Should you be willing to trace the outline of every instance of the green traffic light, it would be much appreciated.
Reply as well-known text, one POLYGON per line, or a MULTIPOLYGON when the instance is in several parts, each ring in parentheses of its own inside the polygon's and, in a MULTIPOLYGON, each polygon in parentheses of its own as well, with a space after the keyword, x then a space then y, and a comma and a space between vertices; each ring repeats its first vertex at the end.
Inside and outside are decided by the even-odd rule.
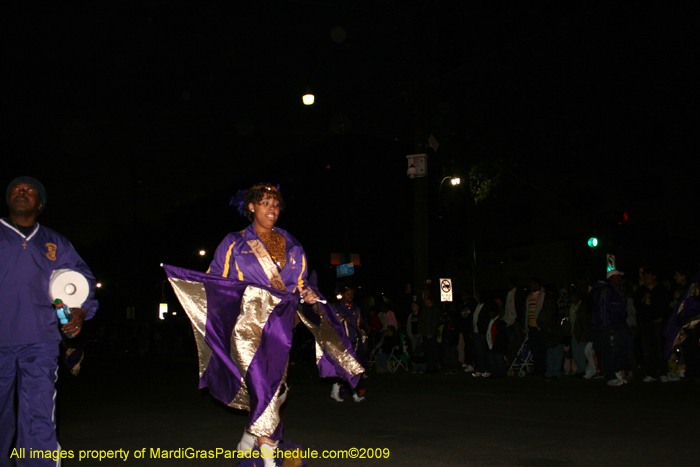
POLYGON ((596 248, 598 245, 598 239, 595 237, 590 237, 588 241, 588 246, 592 248, 596 248))

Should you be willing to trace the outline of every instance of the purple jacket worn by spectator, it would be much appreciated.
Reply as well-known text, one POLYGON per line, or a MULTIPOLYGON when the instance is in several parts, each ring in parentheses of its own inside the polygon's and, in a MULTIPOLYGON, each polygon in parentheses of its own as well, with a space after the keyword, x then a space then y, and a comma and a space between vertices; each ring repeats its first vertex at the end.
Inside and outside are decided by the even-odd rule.
POLYGON ((627 316, 627 307, 628 305, 627 298, 619 288, 611 283, 596 283, 593 287, 592 298, 594 305, 591 321, 592 328, 606 329, 611 327, 616 330, 628 327, 626 322, 627 316))

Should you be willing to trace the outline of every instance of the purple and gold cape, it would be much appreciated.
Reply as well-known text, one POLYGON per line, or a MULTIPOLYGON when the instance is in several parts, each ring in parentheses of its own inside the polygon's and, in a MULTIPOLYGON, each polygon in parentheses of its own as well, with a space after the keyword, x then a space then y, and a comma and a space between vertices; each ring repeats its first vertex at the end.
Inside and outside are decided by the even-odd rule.
POLYGON ((286 397, 286 375, 296 313, 316 338, 316 359, 321 377, 341 377, 355 387, 364 369, 358 361, 343 326, 330 306, 322 304, 299 306, 298 286, 306 287, 306 260, 303 250, 292 236, 277 228, 287 238, 287 262, 280 272, 288 291, 282 291, 261 283, 264 272, 246 242, 246 238, 258 238, 251 226, 244 231, 228 235, 218 248, 209 274, 163 265, 180 302, 191 320, 199 354, 200 388, 208 388, 211 395, 229 406, 250 411, 248 431, 257 436, 281 439, 283 430, 278 410, 286 397), (227 271, 236 271, 232 278, 219 275, 227 265, 227 271))

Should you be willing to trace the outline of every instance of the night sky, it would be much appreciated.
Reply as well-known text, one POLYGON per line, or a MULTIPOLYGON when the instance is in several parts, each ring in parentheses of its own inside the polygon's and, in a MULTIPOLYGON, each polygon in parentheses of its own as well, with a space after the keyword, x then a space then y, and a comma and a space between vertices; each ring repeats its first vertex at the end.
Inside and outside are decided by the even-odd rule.
POLYGON ((13 2, 3 7, 3 106, 6 116, 0 141, 4 155, 3 186, 20 173, 35 176, 46 184, 49 200, 40 221, 69 237, 102 280, 117 283, 126 301, 150 298, 161 282, 160 261, 204 270, 207 264, 193 253, 201 247, 212 251, 228 231, 244 228, 248 223, 228 208, 230 195, 261 180, 280 184, 288 205, 279 223, 303 243, 314 267, 327 276, 329 252, 361 253, 364 271, 356 280, 399 287, 411 280, 413 184, 406 176, 406 154, 429 153, 429 189, 431 257, 435 274, 448 258, 470 258, 465 232, 473 233, 485 258, 506 247, 562 240, 581 246, 594 231, 605 238, 626 266, 635 267, 645 261, 683 257, 698 262, 698 148, 695 138, 698 55, 691 7, 660 4, 630 6, 623 2, 571 2, 413 1, 349 2, 284 1, 264 2, 210 1, 103 1, 13 2), (444 175, 466 176, 470 171, 495 185, 472 211, 467 186, 438 188, 444 175), (316 96, 316 105, 304 107, 300 98, 308 86, 316 96), (621 212, 629 212, 629 224, 615 228, 621 212), (436 152, 426 144, 431 133, 441 145, 436 152))

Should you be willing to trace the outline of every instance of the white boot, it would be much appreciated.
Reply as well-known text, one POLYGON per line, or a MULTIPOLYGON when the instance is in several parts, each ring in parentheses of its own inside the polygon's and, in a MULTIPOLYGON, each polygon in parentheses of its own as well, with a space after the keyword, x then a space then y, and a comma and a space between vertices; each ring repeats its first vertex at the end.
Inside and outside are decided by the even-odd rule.
POLYGON ((353 398, 354 402, 358 403, 364 401, 366 397, 362 396, 358 396, 360 395, 356 392, 353 393, 353 398))
POLYGON ((264 467, 276 467, 275 457, 274 457, 277 449, 278 443, 276 443, 273 445, 263 443, 260 447, 261 456, 264 463, 264 467))
POLYGON ((246 431, 245 430, 242 437, 237 447, 237 451, 242 451, 244 452, 252 450, 254 446, 256 441, 256 437, 255 437, 246 431))
POLYGON ((340 386, 338 383, 334 383, 332 391, 330 397, 339 402, 343 402, 345 400, 341 398, 339 394, 340 386))

